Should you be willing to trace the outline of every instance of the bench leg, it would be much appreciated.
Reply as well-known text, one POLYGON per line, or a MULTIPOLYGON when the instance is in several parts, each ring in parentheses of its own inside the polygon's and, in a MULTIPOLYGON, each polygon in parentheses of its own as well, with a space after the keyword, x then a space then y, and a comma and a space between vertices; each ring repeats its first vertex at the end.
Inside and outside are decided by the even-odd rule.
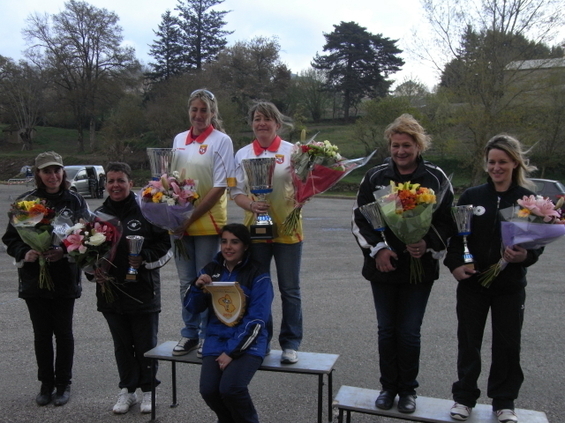
POLYGON ((322 423, 323 407, 323 386, 324 382, 323 378, 323 374, 319 374, 318 389, 318 423, 322 423))
POLYGON ((333 368, 328 375, 328 421, 332 423, 333 417, 333 411, 332 407, 333 397, 333 368))
POLYGON ((152 358, 151 363, 151 377, 152 375, 151 384, 151 421, 154 421, 156 416, 156 409, 155 411, 156 405, 156 384, 155 380, 156 376, 156 370, 157 360, 152 358))
POLYGON ((169 408, 174 408, 178 406, 177 397, 177 390, 176 369, 176 362, 173 361, 172 364, 171 375, 172 373, 171 379, 172 377, 172 403, 169 408))

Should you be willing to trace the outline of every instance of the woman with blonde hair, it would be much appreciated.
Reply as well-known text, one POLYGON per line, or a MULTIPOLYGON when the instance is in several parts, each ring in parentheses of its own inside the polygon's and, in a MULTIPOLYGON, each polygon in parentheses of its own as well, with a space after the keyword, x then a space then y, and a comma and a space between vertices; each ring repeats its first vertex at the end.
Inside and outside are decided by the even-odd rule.
MULTIPOLYGON (((185 177, 196 180, 198 197, 195 203, 195 209, 182 228, 176 235, 181 237, 186 256, 175 250, 175 261, 180 281, 180 296, 182 300, 189 285, 196 277, 200 269, 213 259, 219 249, 221 228, 227 223, 227 202, 226 189, 234 183, 233 145, 230 137, 224 133, 219 115, 217 97, 207 89, 199 89, 191 93, 188 102, 191 128, 177 135, 174 140, 173 147, 177 152, 173 170, 184 171, 185 177)), ((207 318, 206 311, 201 314, 193 314, 182 307, 183 326, 180 340, 173 350, 173 355, 183 355, 195 349, 200 356, 205 336, 207 318)))
POLYGON ((450 412, 453 419, 462 421, 467 420, 481 393, 477 383, 481 367, 481 349, 484 331, 489 311, 491 312, 492 336, 491 364, 487 386, 487 396, 492 398, 492 407, 500 423, 517 422, 518 418, 514 411, 514 401, 517 397, 524 378, 520 363, 521 331, 524 317, 526 276, 527 268, 536 262, 543 249, 527 250, 519 246, 502 247, 499 210, 516 205, 517 199, 534 194, 528 188, 527 174, 537 168, 530 165, 520 142, 515 138, 505 134, 499 134, 488 140, 484 150, 485 167, 488 177, 485 184, 467 189, 460 197, 458 205, 473 205, 475 211, 471 222, 472 232, 467 238, 468 248, 474 259, 474 269, 467 268, 463 260, 463 243, 461 237, 451 237, 444 263, 450 270, 457 281, 458 355, 457 363, 458 379, 452 386, 454 402, 450 412), (480 275, 496 263, 502 258, 509 264, 494 279, 488 287, 483 286, 480 275))

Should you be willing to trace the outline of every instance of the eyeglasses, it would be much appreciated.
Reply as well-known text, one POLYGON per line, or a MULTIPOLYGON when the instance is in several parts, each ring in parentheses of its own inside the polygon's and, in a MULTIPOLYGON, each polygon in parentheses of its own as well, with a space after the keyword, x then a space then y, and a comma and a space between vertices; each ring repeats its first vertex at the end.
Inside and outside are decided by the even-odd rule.
POLYGON ((197 89, 190 94, 190 98, 194 97, 196 94, 201 93, 202 93, 209 97, 210 100, 214 101, 215 99, 215 98, 214 94, 210 91, 206 89, 197 89))

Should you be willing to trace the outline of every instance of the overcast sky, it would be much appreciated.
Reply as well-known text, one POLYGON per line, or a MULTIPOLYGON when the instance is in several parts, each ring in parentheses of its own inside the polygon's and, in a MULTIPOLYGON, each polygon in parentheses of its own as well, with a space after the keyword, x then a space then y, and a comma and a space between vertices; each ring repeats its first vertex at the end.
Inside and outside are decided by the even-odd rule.
MULTIPOLYGON (((235 32, 227 38, 229 44, 241 40, 249 40, 256 36, 278 37, 281 47, 281 60, 295 73, 307 69, 316 53, 323 53, 324 38, 323 33, 330 33, 342 21, 354 21, 374 34, 381 34, 385 37, 399 40, 398 47, 405 49, 413 27, 424 25, 419 0, 405 0, 401 2, 366 0, 285 0, 276 2, 263 0, 226 0, 216 10, 232 10, 224 16, 227 23, 224 29, 235 32)), ((89 4, 115 12, 119 16, 125 42, 135 48, 137 58, 145 64, 152 60, 148 55, 149 46, 155 38, 154 31, 162 21, 161 16, 168 8, 173 13, 178 0, 90 0, 89 4)), ((0 55, 16 59, 22 58, 22 52, 26 47, 21 32, 26 25, 26 18, 33 13, 57 14, 64 9, 64 0, 2 0, 2 12, 0 16, 0 55)), ((408 78, 416 78, 431 89, 437 82, 438 75, 433 69, 403 54, 403 58, 406 63, 402 71, 390 76, 395 80, 401 82, 408 78)))

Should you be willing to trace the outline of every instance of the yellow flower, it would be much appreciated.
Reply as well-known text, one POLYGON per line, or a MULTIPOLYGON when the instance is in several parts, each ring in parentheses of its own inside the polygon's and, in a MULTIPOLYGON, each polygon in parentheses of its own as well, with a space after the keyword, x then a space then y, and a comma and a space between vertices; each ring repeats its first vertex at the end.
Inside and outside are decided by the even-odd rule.
POLYGON ((153 196, 152 201, 152 202, 157 203, 161 202, 162 196, 163 198, 163 194, 162 192, 158 192, 153 196))
POLYGON ((527 218, 531 213, 529 209, 525 208, 520 208, 517 214, 518 217, 523 218, 527 218))

